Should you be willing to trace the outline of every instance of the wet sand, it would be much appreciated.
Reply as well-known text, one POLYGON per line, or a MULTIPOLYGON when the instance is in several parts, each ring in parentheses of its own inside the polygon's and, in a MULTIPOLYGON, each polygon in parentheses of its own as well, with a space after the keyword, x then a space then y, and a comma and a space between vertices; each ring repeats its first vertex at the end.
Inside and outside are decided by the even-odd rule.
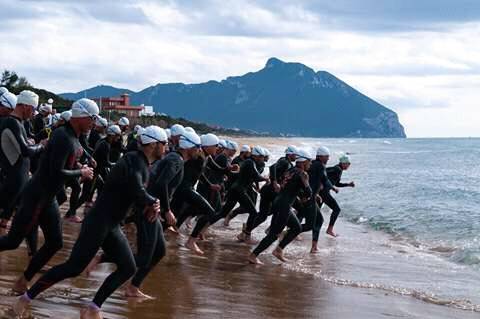
MULTIPOLYGON (((195 256, 181 246, 185 238, 169 238, 167 255, 148 277, 143 288, 145 292, 156 297, 154 301, 137 302, 123 298, 122 291, 118 291, 104 305, 105 318, 318 318, 477 318, 479 314, 426 303, 407 296, 401 296, 372 289, 357 288, 338 286, 309 274, 293 271, 278 262, 268 253, 261 256, 265 266, 253 266, 244 262, 250 247, 236 242, 234 238, 245 216, 241 216, 231 223, 231 227, 215 226, 211 232, 211 239, 200 244, 206 253, 205 257, 195 256)), ((92 298, 96 290, 113 266, 104 263, 88 277, 84 275, 58 284, 39 296, 32 304, 30 318, 77 318, 80 307, 92 298)), ((16 277, 20 274, 28 261, 24 245, 19 250, 0 253, 0 318, 14 318, 10 308, 15 299, 9 290, 16 277)), ((306 235, 302 242, 295 242, 306 247, 304 257, 310 263, 321 263, 327 273, 335 271, 336 263, 341 262, 333 252, 326 261, 324 254, 312 255, 306 253, 310 240, 306 235)), ((64 223, 64 248, 48 265, 54 265, 67 257, 81 225, 64 223)), ((320 247, 331 244, 331 239, 321 236, 320 247)), ((129 238, 135 240, 134 232, 129 232, 129 238)), ((339 232, 347 231, 339 223, 339 232)), ((258 231, 257 238, 264 232, 258 231)), ((67 209, 63 205, 62 214, 67 209)))

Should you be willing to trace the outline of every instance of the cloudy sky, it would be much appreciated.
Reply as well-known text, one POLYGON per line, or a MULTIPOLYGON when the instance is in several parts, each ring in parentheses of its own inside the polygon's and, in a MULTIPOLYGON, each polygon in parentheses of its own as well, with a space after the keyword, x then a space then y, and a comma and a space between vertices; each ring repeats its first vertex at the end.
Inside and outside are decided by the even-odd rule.
POLYGON ((282 0, 235 1, 231 0, 142 1, 126 0, 56 0, 34 0, 30 1, 0 0, 0 69, 11 69, 26 77, 35 85, 58 93, 74 92, 100 84, 105 84, 137 90, 159 83, 170 82, 196 83, 214 79, 218 80, 263 68, 268 58, 274 56, 286 61, 301 62, 315 69, 328 71, 369 96, 398 112, 409 137, 480 136, 480 0, 334 0, 330 1, 282 0))

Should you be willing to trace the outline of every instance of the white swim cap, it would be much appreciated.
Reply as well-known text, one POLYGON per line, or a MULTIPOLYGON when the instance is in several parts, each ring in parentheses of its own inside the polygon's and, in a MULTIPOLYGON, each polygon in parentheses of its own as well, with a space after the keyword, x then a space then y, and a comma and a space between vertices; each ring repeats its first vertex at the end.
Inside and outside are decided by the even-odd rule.
POLYGON ((227 144, 225 140, 223 139, 219 139, 219 147, 223 148, 227 148, 227 144))
POLYGON ((47 102, 47 104, 48 104, 52 105, 54 101, 52 98, 49 98, 47 102))
POLYGON ((195 130, 191 127, 186 127, 184 128, 185 132, 188 132, 193 133, 191 132, 195 133, 195 130))
POLYGON ((238 144, 235 142, 230 140, 226 140, 226 147, 229 151, 230 150, 236 151, 238 148, 238 144))
POLYGON ((5 87, 1 86, 3 87, 0 87, 0 96, 5 93, 10 91, 5 87))
POLYGON ((0 95, 0 105, 2 106, 13 110, 15 107, 17 103, 17 97, 16 95, 8 91, 0 95))
POLYGON ((264 152, 264 156, 266 157, 271 155, 270 151, 266 148, 262 147, 262 148, 264 152))
POLYGON ((96 103, 92 100, 86 98, 82 98, 74 102, 71 109, 72 113, 72 118, 97 117, 99 113, 99 109, 96 103))
POLYGON ((327 147, 323 146, 317 149, 316 155, 319 156, 330 156, 330 151, 327 147))
POLYGON ((70 110, 66 110, 68 111, 65 111, 60 114, 60 118, 67 122, 70 121, 70 120, 72 116, 72 111, 70 110))
POLYGON ((106 119, 102 117, 98 117, 96 120, 96 124, 97 126, 101 126, 105 128, 108 126, 108 122, 107 119, 106 119))
POLYGON ((291 145, 289 146, 285 149, 285 154, 288 155, 293 155, 297 154, 298 150, 296 146, 291 145))
POLYGON ((202 146, 208 147, 209 146, 217 146, 219 142, 219 140, 217 136, 211 133, 207 133, 209 134, 205 134, 200 137, 202 146))
POLYGON ((167 135, 167 136, 170 140, 171 136, 171 131, 168 127, 166 130, 165 128, 165 131, 167 135))
POLYGON ((339 163, 345 164, 349 164, 351 163, 350 158, 348 155, 344 154, 342 154, 339 158, 339 163))
POLYGON ((17 97, 17 104, 22 104, 31 106, 36 108, 38 106, 39 96, 35 93, 31 91, 27 90, 23 90, 17 97))
POLYGON ((240 152, 251 152, 251 149, 249 145, 243 145, 240 150, 240 152))
POLYGON ((61 115, 57 113, 58 114, 54 114, 50 117, 50 121, 51 125, 53 125, 57 123, 61 118, 61 115))
POLYGON ((142 144, 144 145, 152 143, 161 142, 165 142, 165 144, 168 140, 166 132, 161 128, 160 127, 155 125, 152 125, 147 127, 141 132, 140 139, 142 144))
POLYGON ((180 136, 179 144, 179 148, 183 149, 187 149, 201 146, 201 140, 199 136, 195 133, 189 132, 185 132, 184 134, 180 136))
POLYGON ((127 117, 123 117, 119 119, 118 124, 120 126, 128 126, 129 124, 129 119, 127 117))
POLYGON ((253 148, 251 152, 253 156, 265 156, 264 153, 264 151, 262 147, 260 146, 257 146, 253 147, 253 148))
POLYGON ((108 134, 106 135, 121 135, 121 130, 119 126, 117 125, 110 125, 107 129, 106 133, 108 134))
POLYGON ((52 113, 52 105, 44 103, 42 103, 39 107, 39 111, 47 112, 48 113, 52 113))
POLYGON ((136 126, 135 124, 134 130, 133 130, 135 134, 137 134, 139 129, 141 128, 141 126, 137 124, 136 126))
POLYGON ((312 160, 312 156, 311 155, 308 151, 301 149, 299 149, 296 154, 297 156, 297 157, 296 161, 299 162, 310 161, 312 160))
POLYGON ((184 134, 185 133, 185 129, 182 125, 178 124, 174 124, 171 128, 171 136, 179 136, 184 134))

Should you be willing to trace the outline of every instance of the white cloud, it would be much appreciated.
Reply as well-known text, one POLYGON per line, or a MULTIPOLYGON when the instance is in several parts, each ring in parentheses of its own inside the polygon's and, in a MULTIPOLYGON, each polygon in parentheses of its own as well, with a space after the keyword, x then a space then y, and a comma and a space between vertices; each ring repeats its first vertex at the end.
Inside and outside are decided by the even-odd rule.
POLYGON ((170 82, 192 83, 215 80, 260 69, 269 57, 275 56, 287 61, 301 62, 317 70, 326 70, 373 98, 398 112, 409 136, 480 136, 480 128, 477 124, 480 112, 475 105, 480 98, 477 87, 480 82, 480 45, 475 40, 480 36, 480 24, 473 22, 459 24, 454 28, 431 32, 422 31, 408 32, 363 32, 349 28, 331 29, 330 21, 316 11, 308 11, 305 6, 286 4, 281 8, 251 1, 209 1, 209 7, 191 1, 189 7, 170 1, 82 2, 66 1, 25 1, 21 11, 5 0, 0 0, 2 18, 9 14, 0 33, 2 40, 0 55, 0 68, 12 69, 25 76, 34 84, 56 92, 77 91, 99 84, 106 84, 138 90, 157 83, 170 82))

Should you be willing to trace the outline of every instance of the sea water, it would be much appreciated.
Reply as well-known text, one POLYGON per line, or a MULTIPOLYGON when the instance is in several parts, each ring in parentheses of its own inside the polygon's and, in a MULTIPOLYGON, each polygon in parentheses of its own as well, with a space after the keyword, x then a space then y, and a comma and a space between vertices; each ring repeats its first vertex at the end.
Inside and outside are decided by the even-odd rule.
POLYGON ((311 273, 335 284, 380 289, 386 292, 407 295, 429 302, 470 310, 480 311, 480 169, 478 162, 480 155, 480 139, 286 139, 268 145, 274 154, 272 162, 282 154, 284 144, 291 144, 310 150, 313 155, 317 146, 324 145, 330 148, 332 155, 328 166, 337 164, 338 156, 342 153, 350 153, 352 165, 343 175, 343 182, 355 181, 356 188, 341 188, 339 194, 334 194, 342 209, 341 217, 337 222, 345 233, 334 239, 328 239, 324 232, 331 213, 326 207, 322 211, 325 219, 320 250, 320 259, 305 258, 305 250, 294 249, 307 244, 298 242, 287 251, 295 256, 297 261, 288 266, 295 270, 311 273))

